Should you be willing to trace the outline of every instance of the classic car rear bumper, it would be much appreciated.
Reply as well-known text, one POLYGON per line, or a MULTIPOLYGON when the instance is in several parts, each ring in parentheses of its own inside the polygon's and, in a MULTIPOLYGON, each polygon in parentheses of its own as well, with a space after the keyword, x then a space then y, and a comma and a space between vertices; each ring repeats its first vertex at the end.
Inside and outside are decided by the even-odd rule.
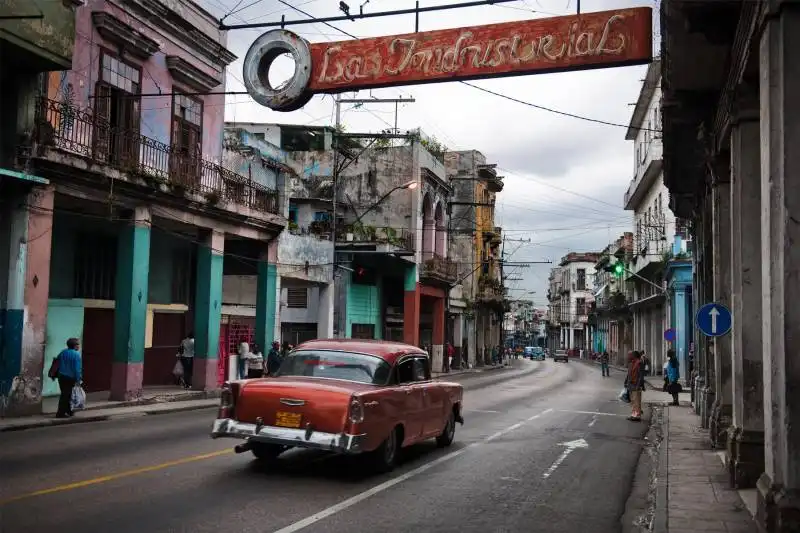
POLYGON ((243 439, 252 442, 276 444, 295 447, 321 449, 335 452, 353 454, 361 453, 366 440, 366 434, 353 435, 344 433, 338 434, 271 426, 259 426, 255 424, 239 422, 233 419, 216 419, 213 424, 211 438, 230 438, 243 439))

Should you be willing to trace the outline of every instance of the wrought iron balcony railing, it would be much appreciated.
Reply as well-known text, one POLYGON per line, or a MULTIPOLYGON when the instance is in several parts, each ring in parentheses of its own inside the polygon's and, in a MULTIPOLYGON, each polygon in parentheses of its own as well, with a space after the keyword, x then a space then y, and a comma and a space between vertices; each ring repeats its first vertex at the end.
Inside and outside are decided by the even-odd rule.
POLYGON ((115 127, 92 113, 61 102, 43 99, 37 109, 35 140, 39 145, 53 147, 61 151, 81 156, 95 162, 152 182, 159 182, 169 186, 174 194, 182 194, 187 191, 203 194, 209 202, 227 201, 246 206, 255 210, 277 214, 279 210, 277 191, 264 186, 221 165, 203 158, 199 150, 190 150, 168 145, 142 135, 138 132, 115 127))

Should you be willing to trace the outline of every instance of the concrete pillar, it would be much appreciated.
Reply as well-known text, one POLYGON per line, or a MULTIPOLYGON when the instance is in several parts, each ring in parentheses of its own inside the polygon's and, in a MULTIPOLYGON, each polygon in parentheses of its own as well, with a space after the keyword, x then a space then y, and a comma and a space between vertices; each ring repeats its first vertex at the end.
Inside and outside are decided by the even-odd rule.
POLYGON ((140 397, 142 391, 148 296, 150 251, 151 215, 149 207, 142 206, 135 208, 132 219, 119 235, 115 298, 114 333, 114 355, 112 367, 110 400, 125 401, 140 397))
POLYGON ((267 353, 273 341, 280 340, 280 330, 276 333, 276 314, 279 321, 279 311, 280 293, 278 288, 277 257, 277 238, 265 246, 262 252, 257 265, 257 283, 255 333, 255 341, 261 349, 263 353, 267 353))
POLYGON ((445 298, 435 298, 433 306, 432 315, 433 322, 432 327, 432 359, 431 363, 433 371, 440 372, 444 371, 443 355, 445 327, 445 298))
POLYGON ((322 285, 319 288, 318 319, 317 326, 317 337, 321 339, 333 338, 334 292, 335 292, 333 283, 322 285))
MULTIPOLYGON (((195 390, 207 390, 217 388, 218 377, 217 373, 222 296, 223 260, 225 237, 222 231, 212 230, 205 235, 203 242, 197 246, 197 277, 194 315, 195 329, 195 357, 192 385, 195 390)), ((261 285, 261 278, 257 283, 261 285)))
POLYGON ((797 220, 800 209, 800 132, 797 126, 800 119, 800 65, 792 51, 800 50, 800 5, 792 2, 772 2, 764 24, 760 47, 761 206, 762 220, 762 324, 765 431, 765 471, 758 481, 758 497, 757 520, 761 529, 770 533, 800 532, 800 432, 800 290, 800 256, 797 245, 800 241, 800 225, 797 220))
POLYGON ((419 346, 420 299, 420 295, 416 264, 410 264, 405 268, 404 289, 404 309, 403 332, 404 342, 411 345, 419 346))
POLYGON ((688 346, 690 339, 691 332, 688 331, 688 299, 687 288, 684 286, 676 286, 673 292, 673 311, 675 319, 674 325, 675 333, 675 341, 673 345, 680 365, 681 373, 681 377, 688 386, 691 387, 689 371, 688 356, 688 346))
POLYGON ((570 324, 568 331, 568 340, 569 344, 568 345, 568 349, 570 349, 574 348, 574 330, 570 324))
MULTIPOLYGON (((714 175, 711 193, 712 205, 713 273, 713 301, 731 308, 731 284, 732 280, 730 264, 731 253, 730 176, 730 161, 717 160, 714 164, 714 175)), ((715 448, 721 448, 727 445, 727 430, 731 423, 732 407, 732 378, 731 335, 714 338, 712 343, 714 356, 714 402, 709 422, 711 445, 715 448)))
POLYGON ((6 416, 24 416, 41 412, 42 387, 48 297, 54 191, 52 186, 35 186, 31 191, 12 198, 9 207, 9 260, 4 324, 0 331, 4 338, 0 344, 4 349, 0 362, 0 397, 7 399, 6 416))
POLYGON ((752 98, 749 103, 740 101, 735 114, 736 121, 731 130, 731 226, 732 230, 731 267, 733 281, 732 300, 733 325, 732 360, 733 377, 732 386, 732 427, 729 433, 727 456, 731 486, 738 489, 754 487, 764 468, 763 356, 761 308, 762 304, 761 281, 761 191, 760 128, 758 120, 757 98, 752 98))

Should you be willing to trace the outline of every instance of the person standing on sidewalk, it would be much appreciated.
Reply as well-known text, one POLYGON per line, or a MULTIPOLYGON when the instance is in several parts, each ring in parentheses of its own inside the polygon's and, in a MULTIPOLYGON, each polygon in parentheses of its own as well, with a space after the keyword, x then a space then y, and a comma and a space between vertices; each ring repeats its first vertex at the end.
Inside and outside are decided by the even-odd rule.
POLYGON ((280 344, 278 341, 274 341, 272 345, 272 349, 268 352, 267 357, 265 363, 266 374, 269 376, 273 376, 278 370, 282 362, 281 356, 279 352, 280 348, 280 344))
POLYGON ((645 386, 645 382, 644 369, 641 362, 641 355, 639 351, 634 351, 628 365, 628 370, 625 381, 625 386, 629 391, 632 407, 632 413, 628 420, 633 421, 641 421, 642 411, 642 392, 645 386))
POLYGON ((179 351, 181 364, 182 364, 184 371, 183 379, 185 388, 190 389, 192 386, 193 362, 194 358, 195 344, 194 333, 190 331, 187 335, 181 342, 179 351))
POLYGON ((605 351, 600 355, 601 371, 603 377, 610 377, 609 362, 610 358, 608 353, 605 351))
POLYGON ((61 351, 57 357, 58 363, 57 379, 59 385, 60 393, 56 418, 65 418, 73 416, 71 401, 72 391, 76 384, 80 383, 82 379, 82 359, 79 351, 81 346, 78 338, 69 338, 66 343, 67 348, 61 351))
POLYGON ((665 378, 667 381, 666 391, 672 395, 673 401, 671 405, 678 406, 679 402, 678 394, 680 393, 682 388, 679 382, 679 363, 676 356, 675 350, 670 349, 667 353, 668 361, 665 373, 665 378))

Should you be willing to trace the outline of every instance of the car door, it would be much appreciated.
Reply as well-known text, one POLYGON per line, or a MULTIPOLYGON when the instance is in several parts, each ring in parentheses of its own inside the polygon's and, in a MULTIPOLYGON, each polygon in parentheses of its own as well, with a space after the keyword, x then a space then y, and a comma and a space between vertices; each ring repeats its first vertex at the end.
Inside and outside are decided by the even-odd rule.
POLYGON ((397 395, 399 396, 400 410, 404 420, 405 439, 407 443, 418 441, 422 437, 424 413, 423 389, 420 382, 416 379, 415 368, 415 357, 409 356, 398 361, 396 368, 397 395))
POLYGON ((431 379, 430 361, 427 356, 422 355, 415 358, 415 375, 422 391, 422 398, 424 410, 422 426, 423 439, 434 435, 438 435, 441 431, 444 423, 445 397, 444 389, 431 379))

